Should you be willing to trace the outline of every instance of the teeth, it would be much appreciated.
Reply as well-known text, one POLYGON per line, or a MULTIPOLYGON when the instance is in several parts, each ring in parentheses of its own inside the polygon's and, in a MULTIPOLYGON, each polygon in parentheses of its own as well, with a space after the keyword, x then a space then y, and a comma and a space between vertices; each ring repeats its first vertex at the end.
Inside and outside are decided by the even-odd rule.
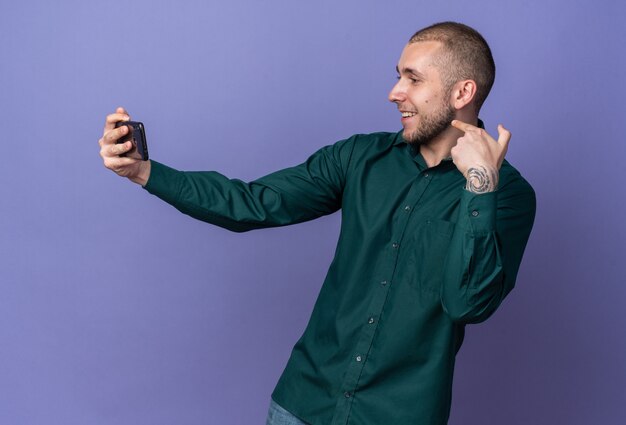
POLYGON ((413 112, 402 112, 402 117, 404 118, 411 117, 417 114, 413 112))

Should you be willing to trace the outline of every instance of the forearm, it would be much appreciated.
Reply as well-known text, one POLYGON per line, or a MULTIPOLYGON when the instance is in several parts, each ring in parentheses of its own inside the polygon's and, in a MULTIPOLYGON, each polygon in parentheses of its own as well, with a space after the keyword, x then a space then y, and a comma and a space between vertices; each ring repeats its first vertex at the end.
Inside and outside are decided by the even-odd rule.
POLYGON ((478 321, 487 317, 500 304, 503 285, 502 260, 496 232, 496 214, 497 192, 476 195, 466 191, 462 196, 459 211, 459 217, 450 243, 445 265, 441 295, 442 306, 454 321, 469 322, 478 321))
POLYGON ((454 321, 472 323, 484 321, 495 311, 514 286, 517 274, 534 219, 535 209, 535 197, 531 187, 524 180, 520 179, 501 190, 494 192, 477 195, 467 192, 463 193, 461 200, 458 220, 453 233, 446 262, 441 293, 442 306, 454 321))

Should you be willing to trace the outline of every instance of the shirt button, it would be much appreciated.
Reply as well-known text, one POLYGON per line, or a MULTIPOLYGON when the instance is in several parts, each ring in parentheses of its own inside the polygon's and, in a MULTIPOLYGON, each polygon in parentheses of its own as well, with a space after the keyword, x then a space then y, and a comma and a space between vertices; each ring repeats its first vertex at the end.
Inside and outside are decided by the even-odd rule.
POLYGON ((424 176, 424 177, 428 178, 429 177, 429 173, 425 173, 424 176))
POLYGON ((404 210, 408 212, 409 211, 411 210, 411 206, 407 205, 404 207, 404 210))
POLYGON ((399 244, 395 242, 393 243, 392 244, 392 248, 397 249, 399 246, 399 244))
POLYGON ((385 280, 384 280, 379 283, 383 286, 386 286, 388 282, 385 280))
POLYGON ((357 362, 361 362, 362 360, 362 358, 359 354, 357 357, 356 355, 356 360, 357 362))
POLYGON ((475 217, 479 216, 479 212, 477 210, 473 210, 475 211, 472 211, 471 215, 474 217, 475 217))
POLYGON ((370 317, 368 321, 369 324, 373 324, 374 322, 375 321, 373 317, 370 317))
POLYGON ((351 394, 349 392, 345 392, 344 395, 346 398, 350 398, 351 396, 351 394))

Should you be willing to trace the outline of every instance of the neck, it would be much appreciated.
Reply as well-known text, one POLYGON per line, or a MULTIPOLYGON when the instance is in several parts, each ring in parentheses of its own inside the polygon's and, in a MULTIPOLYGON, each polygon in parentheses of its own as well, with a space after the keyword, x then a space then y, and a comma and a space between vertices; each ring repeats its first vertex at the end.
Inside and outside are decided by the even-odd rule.
MULTIPOLYGON (((420 153, 424 159, 428 167, 431 168, 437 166, 442 160, 451 156, 451 149, 456 145, 459 138, 463 136, 463 132, 453 127, 449 126, 446 130, 428 142, 420 145, 420 153)), ((477 126, 477 117, 473 117, 455 118, 468 123, 477 126)))

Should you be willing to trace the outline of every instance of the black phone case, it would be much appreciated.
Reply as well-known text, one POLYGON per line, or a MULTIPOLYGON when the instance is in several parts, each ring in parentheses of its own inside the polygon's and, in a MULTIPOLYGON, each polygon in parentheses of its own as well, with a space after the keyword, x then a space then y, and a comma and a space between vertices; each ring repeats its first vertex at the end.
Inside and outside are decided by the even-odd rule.
POLYGON ((121 121, 116 123, 116 128, 125 125, 129 127, 129 132, 123 137, 117 140, 116 144, 124 143, 128 141, 132 142, 134 147, 128 152, 119 156, 127 156, 132 155, 134 148, 137 152, 143 161, 147 161, 149 159, 147 143, 143 123, 132 121, 121 121))

